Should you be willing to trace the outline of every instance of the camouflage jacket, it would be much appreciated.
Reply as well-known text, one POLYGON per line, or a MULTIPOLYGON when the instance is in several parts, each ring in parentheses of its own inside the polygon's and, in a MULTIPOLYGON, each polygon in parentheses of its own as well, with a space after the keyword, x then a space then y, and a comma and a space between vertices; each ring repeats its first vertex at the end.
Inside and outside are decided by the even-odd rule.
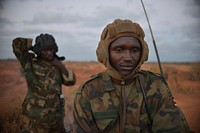
MULTIPOLYGON (((177 106, 175 102, 171 92, 166 83, 164 79, 160 76, 150 72, 141 70, 138 74, 138 76, 145 91, 152 121, 152 127, 149 131, 148 126, 148 122, 149 118, 145 107, 145 103, 143 99, 143 96, 139 82, 134 78, 134 83, 127 97, 126 102, 126 110, 125 133, 149 133, 151 129, 153 133, 185 133, 189 132, 189 128, 184 116, 180 109, 177 106)), ((109 75, 105 71, 94 76, 90 79, 81 85, 79 91, 76 95, 74 106, 74 111, 75 127, 74 132, 83 133, 87 132, 90 133, 104 132, 105 133, 119 133, 119 102, 120 96, 116 88, 113 84, 109 75)))
POLYGON ((58 116, 62 117, 62 106, 60 100, 60 96, 62 93, 62 84, 69 85, 73 85, 75 82, 75 76, 73 72, 69 70, 66 71, 68 71, 68 75, 65 74, 60 71, 55 67, 48 62, 35 58, 34 54, 29 52, 28 52, 32 46, 27 44, 28 43, 21 43, 20 45, 19 41, 27 42, 25 41, 27 40, 23 39, 21 40, 13 41, 13 51, 20 63, 25 76, 27 82, 28 90, 27 94, 22 106, 22 113, 28 117, 30 119, 41 119, 41 123, 43 121, 54 121, 58 116))

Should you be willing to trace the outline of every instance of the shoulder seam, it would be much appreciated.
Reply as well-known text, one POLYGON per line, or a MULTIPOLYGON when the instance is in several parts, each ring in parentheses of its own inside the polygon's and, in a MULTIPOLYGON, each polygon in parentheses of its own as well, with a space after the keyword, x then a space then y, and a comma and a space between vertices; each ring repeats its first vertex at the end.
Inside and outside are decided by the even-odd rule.
POLYGON ((94 79, 100 76, 102 74, 100 73, 96 74, 91 76, 86 80, 79 86, 79 92, 81 92, 83 87, 84 87, 85 84, 94 79))

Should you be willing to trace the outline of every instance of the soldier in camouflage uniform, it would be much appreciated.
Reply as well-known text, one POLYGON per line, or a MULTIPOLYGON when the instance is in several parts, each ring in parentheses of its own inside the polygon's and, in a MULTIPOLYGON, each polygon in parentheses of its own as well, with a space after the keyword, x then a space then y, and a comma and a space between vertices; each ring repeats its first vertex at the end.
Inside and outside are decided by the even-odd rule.
POLYGON ((147 133, 151 132, 156 133, 186 133, 190 132, 187 122, 183 114, 176 104, 173 96, 163 77, 158 74, 143 70, 140 69, 141 65, 148 59, 148 47, 144 39, 145 35, 140 25, 129 20, 116 19, 113 23, 108 24, 104 29, 101 35, 101 38, 96 51, 98 59, 98 61, 105 65, 107 69, 105 71, 95 75, 90 78, 81 85, 74 101, 74 112, 73 112, 75 121, 74 132, 81 133, 96 133, 100 132, 105 133, 147 133))
POLYGON ((53 36, 48 34, 41 34, 36 37, 36 42, 34 46, 32 46, 32 39, 28 38, 17 38, 13 40, 13 51, 20 63, 22 67, 27 83, 28 89, 27 94, 22 106, 22 113, 29 118, 30 122, 29 129, 31 133, 64 133, 65 131, 63 118, 64 116, 64 98, 62 94, 62 84, 69 86, 75 85, 75 75, 70 69, 66 69, 63 63, 61 63, 61 59, 65 59, 57 56, 56 53, 58 49, 57 45, 53 36), (32 50, 32 52, 29 51, 32 50))

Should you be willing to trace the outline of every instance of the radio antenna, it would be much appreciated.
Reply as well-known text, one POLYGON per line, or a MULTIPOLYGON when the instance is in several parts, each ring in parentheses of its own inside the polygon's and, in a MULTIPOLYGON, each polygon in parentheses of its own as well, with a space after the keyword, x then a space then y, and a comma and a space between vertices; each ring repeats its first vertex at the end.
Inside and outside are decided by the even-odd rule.
POLYGON ((155 51, 156 53, 158 64, 159 64, 160 74, 164 77, 162 68, 159 56, 158 51, 157 49, 155 40, 153 34, 150 23, 148 17, 144 4, 142 0, 141 1, 141 3, 146 17, 148 24, 152 39, 154 46, 155 51))

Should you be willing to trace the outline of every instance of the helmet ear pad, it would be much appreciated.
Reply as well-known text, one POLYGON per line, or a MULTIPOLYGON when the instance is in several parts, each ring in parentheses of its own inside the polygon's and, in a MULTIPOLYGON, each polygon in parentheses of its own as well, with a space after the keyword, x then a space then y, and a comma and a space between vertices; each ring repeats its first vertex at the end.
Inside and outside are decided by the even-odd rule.
POLYGON ((41 50, 49 48, 53 48, 56 54, 57 50, 58 52, 58 47, 53 36, 48 34, 40 34, 40 35, 36 37, 35 44, 33 48, 33 51, 38 55, 39 55, 41 54, 41 50))

